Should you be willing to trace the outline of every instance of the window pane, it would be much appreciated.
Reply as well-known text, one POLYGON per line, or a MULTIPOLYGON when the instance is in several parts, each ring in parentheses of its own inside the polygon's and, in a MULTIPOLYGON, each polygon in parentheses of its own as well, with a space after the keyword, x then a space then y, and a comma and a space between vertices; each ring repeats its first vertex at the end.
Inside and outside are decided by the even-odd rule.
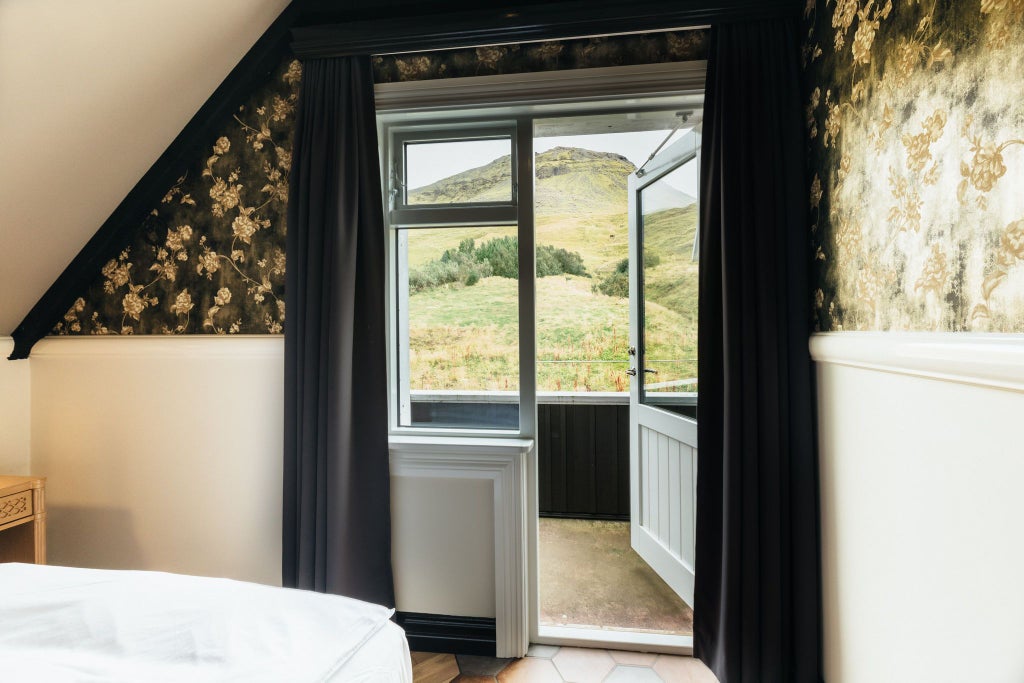
POLYGON ((497 202, 510 203, 512 198, 511 137, 493 139, 405 143, 405 171, 406 205, 444 205, 497 202))
POLYGON ((640 198, 642 217, 640 226, 642 270, 643 402, 675 410, 684 405, 693 406, 697 384, 697 337, 698 265, 695 243, 698 219, 697 195, 698 191, 699 161, 695 158, 643 189, 640 198))
POLYGON ((678 120, 674 111, 540 119, 535 122, 535 211, 537 272, 536 291, 537 350, 537 390, 542 393, 629 392, 630 380, 627 371, 633 364, 629 355, 629 283, 628 178, 671 133, 678 120))
POLYGON ((401 426, 462 427, 517 429, 519 425, 518 231, 514 226, 398 230, 399 264, 399 361, 401 389, 399 412, 401 426))

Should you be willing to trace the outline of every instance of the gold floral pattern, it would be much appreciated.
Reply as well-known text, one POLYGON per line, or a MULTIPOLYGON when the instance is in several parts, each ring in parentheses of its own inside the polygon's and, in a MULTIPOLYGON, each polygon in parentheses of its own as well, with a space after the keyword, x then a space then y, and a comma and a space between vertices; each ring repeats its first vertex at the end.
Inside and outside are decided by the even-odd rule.
POLYGON ((213 140, 203 161, 176 180, 141 226, 134 241, 101 267, 97 281, 76 301, 53 331, 58 334, 187 334, 280 333, 284 322, 285 216, 291 160, 291 141, 302 65, 291 58, 277 70, 270 82, 237 110, 222 135, 213 140))
POLYGON ((805 7, 806 39, 803 47, 806 81, 805 115, 809 153, 810 228, 817 283, 811 305, 818 330, 922 330, 1024 332, 1024 191, 1024 101, 1018 96, 1024 85, 1024 0, 911 0, 895 4, 889 0, 815 0, 805 7))
POLYGON ((651 33, 481 47, 373 57, 374 81, 380 83, 572 69, 697 60, 707 58, 708 30, 695 30, 651 33))
MULTIPOLYGON (((211 141, 202 159, 178 178, 139 228, 133 241, 105 263, 96 280, 55 326, 53 334, 274 334, 282 332, 286 309, 284 298, 286 214, 292 135, 302 71, 300 62, 289 57, 261 88, 239 107, 218 137, 211 141)), ((706 59, 708 31, 702 29, 464 49, 373 58, 375 81, 384 82, 706 59)))

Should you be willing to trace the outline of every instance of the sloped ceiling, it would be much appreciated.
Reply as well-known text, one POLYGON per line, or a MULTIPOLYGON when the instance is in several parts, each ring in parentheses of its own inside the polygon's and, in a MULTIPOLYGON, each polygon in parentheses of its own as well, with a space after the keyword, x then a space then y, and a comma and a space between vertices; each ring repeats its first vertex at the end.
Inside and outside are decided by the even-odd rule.
POLYGON ((0 336, 9 334, 287 4, 288 0, 99 0, 0 0, 0 336))

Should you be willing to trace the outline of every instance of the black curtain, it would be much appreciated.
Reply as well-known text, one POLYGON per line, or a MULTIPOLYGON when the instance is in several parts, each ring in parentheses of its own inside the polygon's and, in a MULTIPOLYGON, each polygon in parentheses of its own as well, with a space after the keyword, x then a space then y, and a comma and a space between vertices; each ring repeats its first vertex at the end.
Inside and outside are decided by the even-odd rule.
POLYGON ((385 244, 372 73, 367 56, 306 60, 298 110, 288 206, 285 349, 285 424, 283 538, 283 585, 340 594, 390 606, 394 605, 391 557, 385 330, 385 244))
POLYGON ((699 410, 694 650, 723 683, 799 683, 821 681, 821 619, 818 488, 813 380, 808 348, 810 312, 807 205, 797 26, 794 20, 770 21, 714 26, 711 36, 702 141, 702 183, 699 318, 699 410))

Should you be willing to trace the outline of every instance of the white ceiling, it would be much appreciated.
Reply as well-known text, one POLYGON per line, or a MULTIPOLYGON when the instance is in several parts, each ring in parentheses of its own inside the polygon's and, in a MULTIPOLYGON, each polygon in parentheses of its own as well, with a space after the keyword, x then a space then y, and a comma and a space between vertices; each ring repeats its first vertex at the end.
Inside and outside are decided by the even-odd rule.
POLYGON ((285 0, 0 0, 0 336, 9 334, 287 4, 285 0))

